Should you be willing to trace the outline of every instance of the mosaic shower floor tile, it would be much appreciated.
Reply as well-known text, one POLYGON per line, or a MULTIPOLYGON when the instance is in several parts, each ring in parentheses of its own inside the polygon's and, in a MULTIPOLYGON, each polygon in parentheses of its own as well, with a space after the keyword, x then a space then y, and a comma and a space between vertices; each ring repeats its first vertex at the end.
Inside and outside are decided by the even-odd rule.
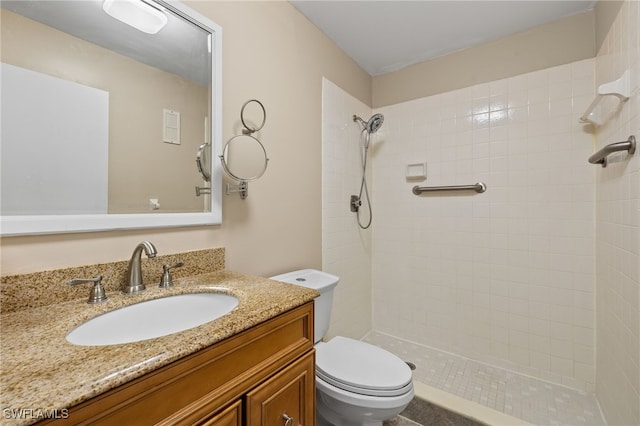
POLYGON ((511 371, 482 363, 373 331, 362 340, 383 348, 416 365, 413 375, 414 380, 439 389, 531 423, 543 426, 602 426, 606 425, 594 395, 540 380, 511 371))

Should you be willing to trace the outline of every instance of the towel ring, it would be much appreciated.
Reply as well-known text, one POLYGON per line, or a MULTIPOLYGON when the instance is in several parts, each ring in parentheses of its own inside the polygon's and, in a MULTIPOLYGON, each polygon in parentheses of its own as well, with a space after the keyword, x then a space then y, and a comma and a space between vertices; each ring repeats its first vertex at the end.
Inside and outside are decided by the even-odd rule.
POLYGON ((253 99, 244 103, 241 109, 241 113, 240 115, 241 121, 244 127, 242 133, 246 135, 250 135, 253 133, 262 129, 266 121, 266 111, 264 106, 259 100, 253 99), (253 102, 257 103, 260 107, 262 111, 262 121, 260 125, 256 127, 252 127, 248 125, 245 119, 245 107, 253 102))

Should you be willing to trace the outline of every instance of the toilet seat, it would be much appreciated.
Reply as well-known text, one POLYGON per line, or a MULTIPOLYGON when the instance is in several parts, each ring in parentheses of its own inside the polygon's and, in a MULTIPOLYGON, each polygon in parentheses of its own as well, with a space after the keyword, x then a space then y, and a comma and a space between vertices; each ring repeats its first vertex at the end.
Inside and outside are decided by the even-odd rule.
POLYGON ((316 374, 318 378, 338 388, 346 391, 369 396, 391 397, 403 395, 412 390, 412 375, 409 366, 395 355, 381 348, 356 340, 338 336, 326 343, 320 343, 316 345, 316 374))

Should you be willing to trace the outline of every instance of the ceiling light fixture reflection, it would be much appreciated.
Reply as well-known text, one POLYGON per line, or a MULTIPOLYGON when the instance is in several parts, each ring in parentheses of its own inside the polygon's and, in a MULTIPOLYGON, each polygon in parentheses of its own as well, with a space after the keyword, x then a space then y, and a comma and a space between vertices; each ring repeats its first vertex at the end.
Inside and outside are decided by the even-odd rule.
POLYGON ((106 13, 122 22, 148 34, 155 34, 161 30, 167 23, 168 19, 165 13, 157 8, 141 0, 105 0, 103 4, 103 9, 106 13))

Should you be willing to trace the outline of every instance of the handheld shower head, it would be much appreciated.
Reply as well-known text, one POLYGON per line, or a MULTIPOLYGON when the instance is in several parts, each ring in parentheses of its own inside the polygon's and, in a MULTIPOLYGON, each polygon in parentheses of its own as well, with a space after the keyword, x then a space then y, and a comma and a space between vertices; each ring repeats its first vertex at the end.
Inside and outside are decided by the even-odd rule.
POLYGON ((362 163, 362 177, 360 191, 360 195, 351 195, 351 211, 356 212, 358 224, 362 229, 366 229, 371 225, 372 217, 372 209, 366 181, 366 172, 368 152, 371 140, 371 135, 379 130, 383 123, 385 117, 381 114, 377 113, 372 116, 366 123, 360 116, 353 115, 353 122, 359 122, 362 127, 359 140, 363 144, 361 145, 362 163), (368 223, 364 224, 361 222, 360 211, 361 202, 363 195, 368 209, 368 223))
POLYGON ((378 113, 373 115, 366 124, 366 128, 369 133, 373 133, 377 132, 382 125, 384 120, 384 116, 383 115, 378 113))
POLYGON ((367 131, 370 134, 377 132, 381 126, 384 120, 384 115, 377 113, 379 114, 374 114, 366 123, 360 116, 353 115, 353 121, 358 122, 362 125, 363 129, 367 131))

